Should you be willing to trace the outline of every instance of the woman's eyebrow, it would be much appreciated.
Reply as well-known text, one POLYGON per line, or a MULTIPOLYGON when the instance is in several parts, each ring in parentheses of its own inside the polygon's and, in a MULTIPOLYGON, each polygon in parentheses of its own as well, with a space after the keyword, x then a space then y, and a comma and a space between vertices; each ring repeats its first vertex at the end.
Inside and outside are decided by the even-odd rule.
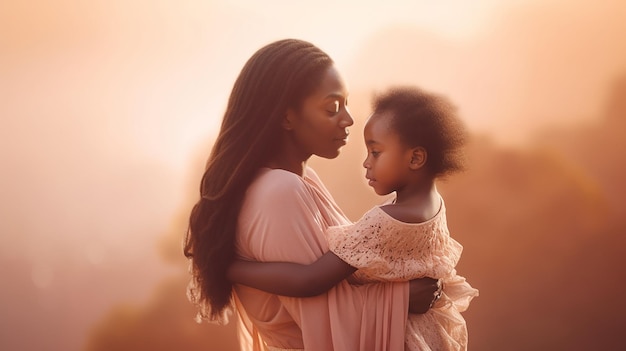
POLYGON ((340 99, 344 99, 347 97, 343 95, 343 94, 335 92, 333 93, 331 93, 326 96, 325 99, 333 98, 340 99))

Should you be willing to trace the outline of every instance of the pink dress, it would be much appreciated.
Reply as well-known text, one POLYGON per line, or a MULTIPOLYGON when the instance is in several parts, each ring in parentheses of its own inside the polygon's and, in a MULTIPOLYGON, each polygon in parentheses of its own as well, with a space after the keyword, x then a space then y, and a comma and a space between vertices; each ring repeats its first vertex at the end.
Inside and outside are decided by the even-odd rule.
MULTIPOLYGON (((343 281, 326 293, 312 298, 297 298, 278 296, 241 285, 235 285, 234 303, 239 322, 241 350, 322 350, 327 351, 404 350, 404 334, 408 312, 408 282, 388 282, 355 286, 343 281)), ((288 261, 306 264, 312 263, 329 249, 323 232, 330 226, 346 225, 350 223, 334 201, 313 170, 307 167, 303 177, 283 170, 273 169, 262 169, 247 191, 241 211, 236 241, 236 249, 240 258, 261 261, 288 261)))
POLYGON ((436 216, 426 222, 418 223, 407 223, 399 221, 389 215, 380 207, 374 207, 353 225, 345 225, 329 228, 326 234, 330 250, 346 262, 359 270, 354 275, 360 282, 403 281, 423 277, 443 279, 444 287, 442 298, 426 314, 409 314, 406 332, 406 349, 423 351, 432 350, 466 350, 468 334, 465 321, 460 313, 467 309, 472 298, 478 296, 478 291, 470 286, 463 277, 456 274, 455 267, 461 255, 462 247, 459 243, 450 237, 446 221, 445 206, 442 199, 440 209, 436 216))

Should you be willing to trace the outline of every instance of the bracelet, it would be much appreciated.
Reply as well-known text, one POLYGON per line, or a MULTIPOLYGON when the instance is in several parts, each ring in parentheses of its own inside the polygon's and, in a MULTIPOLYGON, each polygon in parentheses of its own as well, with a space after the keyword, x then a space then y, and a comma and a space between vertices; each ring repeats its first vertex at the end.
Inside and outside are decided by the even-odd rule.
POLYGON ((432 308, 437 301, 441 298, 443 291, 443 283, 441 279, 440 278, 437 282, 437 289, 434 293, 434 297, 430 304, 429 308, 432 308))

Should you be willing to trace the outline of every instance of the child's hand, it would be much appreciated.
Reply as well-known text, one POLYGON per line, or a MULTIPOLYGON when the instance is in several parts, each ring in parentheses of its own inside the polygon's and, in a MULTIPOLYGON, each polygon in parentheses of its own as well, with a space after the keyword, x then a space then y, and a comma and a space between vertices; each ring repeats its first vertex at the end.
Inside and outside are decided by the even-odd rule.
POLYGON ((410 281, 409 309, 409 313, 422 314, 428 311, 437 297, 436 294, 440 288, 439 281, 432 278, 426 277, 415 279, 410 281))

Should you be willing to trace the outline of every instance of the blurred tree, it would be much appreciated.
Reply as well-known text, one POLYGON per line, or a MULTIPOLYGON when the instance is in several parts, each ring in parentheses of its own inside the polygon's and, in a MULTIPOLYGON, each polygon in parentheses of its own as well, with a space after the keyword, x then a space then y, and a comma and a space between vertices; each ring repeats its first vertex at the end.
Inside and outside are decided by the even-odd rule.
POLYGON ((133 350, 158 351, 184 350, 189 351, 239 351, 236 335, 235 321, 223 326, 203 323, 198 325, 193 318, 195 314, 195 309, 187 300, 185 293, 185 287, 188 281, 186 276, 170 278, 159 287, 153 299, 146 306, 137 306, 121 305, 114 307, 104 319, 95 327, 85 348, 86 351, 129 351, 133 350))
POLYGON ((470 330, 471 350, 619 350, 622 344, 620 328, 626 323, 626 304, 621 302, 626 290, 626 264, 625 211, 621 203, 626 195, 624 153, 626 130, 623 126, 626 114, 626 90, 623 83, 614 86, 605 116, 596 124, 576 128, 546 131, 529 150, 506 150, 495 147, 486 140, 475 140, 469 148, 470 171, 447 182, 442 187, 449 209, 448 217, 452 235, 464 244, 465 250, 459 269, 482 292, 465 315, 470 330))

